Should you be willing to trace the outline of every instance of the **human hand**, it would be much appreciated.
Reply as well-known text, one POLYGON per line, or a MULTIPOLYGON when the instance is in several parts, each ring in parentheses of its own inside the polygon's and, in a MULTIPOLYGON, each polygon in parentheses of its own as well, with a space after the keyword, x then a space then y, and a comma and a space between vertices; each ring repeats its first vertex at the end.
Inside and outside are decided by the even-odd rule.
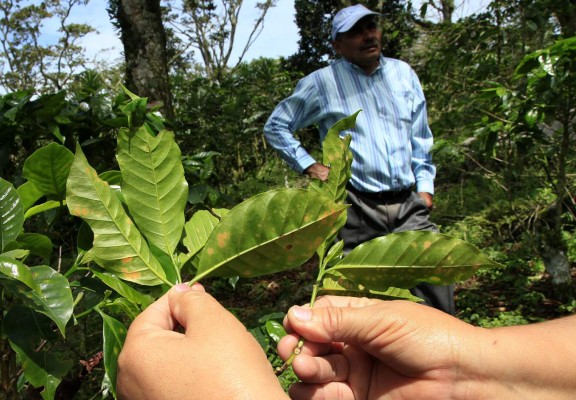
POLYGON ((279 355, 284 359, 288 358, 300 337, 304 338, 304 346, 300 354, 293 360, 292 367, 302 382, 294 384, 290 389, 290 396, 294 399, 374 400, 379 399, 416 399, 439 400, 454 399, 461 392, 466 390, 466 385, 459 380, 467 371, 461 368, 461 358, 468 353, 473 354, 477 329, 433 308, 404 301, 384 301, 334 296, 327 296, 319 299, 313 308, 303 307, 292 307, 285 320, 285 328, 292 333, 283 338, 278 346, 279 355))
POLYGON ((432 210, 433 208, 433 197, 430 193, 424 192, 418 192, 418 194, 424 201, 428 209, 432 210))
POLYGON ((287 397, 274 374, 272 368, 260 346, 253 337, 237 319, 225 309, 199 285, 190 286, 182 284, 176 286, 140 314, 132 323, 118 361, 117 391, 121 399, 154 400, 172 399, 176 400, 207 399, 286 399, 287 397))
POLYGON ((328 176, 329 174, 330 168, 322 164, 318 163, 314 163, 303 172, 309 176, 314 179, 318 179, 324 182, 328 180, 328 176))

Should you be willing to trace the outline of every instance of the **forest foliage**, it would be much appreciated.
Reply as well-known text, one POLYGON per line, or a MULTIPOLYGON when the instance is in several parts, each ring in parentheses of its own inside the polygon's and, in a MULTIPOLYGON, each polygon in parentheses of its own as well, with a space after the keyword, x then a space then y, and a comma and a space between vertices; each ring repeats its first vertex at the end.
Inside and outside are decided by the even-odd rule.
MULTIPOLYGON (((77 40, 92 31, 89 25, 67 24, 68 11, 84 2, 55 0, 32 6, 23 1, 2 2, 0 105, 0 173, 3 197, 1 208, 16 216, 15 221, 2 221, 2 247, 0 276, 2 333, 0 352, 15 355, 6 338, 6 325, 15 336, 14 315, 35 320, 39 328, 30 342, 13 344, 21 350, 40 340, 54 347, 40 349, 42 355, 59 354, 49 362, 53 376, 64 376, 63 383, 53 381, 41 396, 61 395, 83 380, 91 380, 86 365, 99 365, 102 333, 122 332, 117 320, 130 319, 160 292, 135 293, 132 284, 120 283, 105 270, 88 273, 78 265, 110 256, 106 251, 87 253, 90 234, 67 211, 66 186, 55 182, 65 182, 71 166, 84 161, 113 188, 121 184, 120 170, 133 162, 125 150, 125 128, 147 126, 156 133, 166 130, 174 133, 160 135, 157 144, 171 154, 171 168, 178 171, 169 189, 179 188, 173 200, 184 210, 168 225, 181 227, 196 212, 232 208, 258 193, 288 187, 301 191, 315 186, 289 169, 263 140, 262 127, 275 105, 292 91, 298 79, 333 58, 325 31, 331 15, 346 2, 295 0, 296 20, 300 31, 299 52, 285 59, 259 59, 229 64, 225 54, 234 32, 223 14, 216 18, 216 1, 182 2, 181 9, 191 11, 182 21, 214 20, 210 41, 203 41, 192 23, 184 36, 205 49, 204 64, 195 62, 178 33, 174 4, 163 3, 162 16, 166 30, 166 57, 172 113, 167 121, 156 114, 162 110, 157 98, 142 99, 121 89, 126 65, 89 67, 77 40), (61 39, 55 46, 40 45, 42 20, 54 15, 62 21, 61 39), (41 308, 44 318, 28 312, 24 304, 7 311, 20 284, 35 294, 23 302, 41 308), (15 288, 7 277, 15 271, 24 274, 15 288), (51 341, 67 328, 72 329, 64 341, 51 341), (37 287, 49 283, 56 292, 44 293, 37 287), (54 302, 54 293, 71 293, 54 302), (96 314, 101 319, 87 318, 84 311, 96 314), (16 202, 21 210, 3 209, 16 202), (81 372, 72 366, 82 359, 81 372), (81 303, 83 311, 68 312, 81 303), (62 371, 74 371, 72 380, 62 371), (28 276, 24 261, 34 275, 28 276)), ((430 124, 435 137, 434 160, 438 167, 433 218, 443 232, 480 248, 517 276, 486 273, 517 284, 526 267, 535 280, 545 277, 555 284, 553 299, 565 313, 574 309, 572 272, 576 258, 576 130, 576 41, 574 25, 576 8, 571 2, 513 0, 493 1, 484 11, 455 20, 452 1, 424 2, 419 10, 408 1, 364 2, 387 15, 383 22, 385 54, 407 60, 419 75, 427 98, 430 124), (442 18, 433 21, 425 11, 436 6, 442 18)), ((179 229, 158 241, 149 237, 151 255, 139 254, 150 263, 145 267, 154 283, 179 281, 195 254, 167 259, 183 249, 179 229)), ((478 319, 482 312, 474 307, 472 290, 460 297, 465 319, 480 324, 516 323, 528 321, 502 312, 490 321, 478 319)), ((0 389, 16 398, 24 393, 16 380, 23 353, 3 364, 0 389)), ((270 341, 268 333, 279 329, 274 316, 259 316, 263 325, 253 330, 264 344, 270 341)), ((297 133, 305 146, 320 157, 320 145, 313 127, 297 133)), ((242 280, 224 279, 213 284, 223 292, 241 291, 242 280)), ((105 396, 111 386, 108 375, 91 381, 82 396, 99 386, 105 396)), ((123 189, 118 211, 142 194, 129 185, 123 189)), ((130 210, 136 224, 151 232, 159 231, 146 216, 130 210)), ((88 182, 87 176, 76 176, 77 188, 88 182)), ((261 3, 263 17, 274 1, 261 3)), ((535 307, 548 299, 532 296, 535 307)), ((40 374, 32 386, 44 387, 40 374)), ((72 208, 79 217, 87 210, 72 208)), ((123 2, 110 2, 111 10, 123 2)), ((38 395, 31 386, 27 395, 38 395)), ((73 195, 67 206, 75 207, 73 195)))

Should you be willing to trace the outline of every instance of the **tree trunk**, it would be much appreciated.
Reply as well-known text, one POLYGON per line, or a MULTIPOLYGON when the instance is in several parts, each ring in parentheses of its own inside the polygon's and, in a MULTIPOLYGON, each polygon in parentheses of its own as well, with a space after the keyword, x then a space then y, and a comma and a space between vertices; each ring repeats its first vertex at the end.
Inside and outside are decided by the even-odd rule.
POLYGON ((173 119, 173 114, 168 71, 168 60, 166 50, 166 36, 162 20, 160 0, 119 0, 116 12, 116 16, 121 32, 121 38, 124 48, 126 67, 126 87, 141 97, 147 97, 150 105, 160 101, 163 105, 162 112, 169 119, 173 119))
POLYGON ((550 4, 552 8, 552 14, 556 17, 559 22, 561 27, 562 35, 567 38, 576 35, 576 0, 570 0, 568 1, 551 1, 550 4))
POLYGON ((567 248, 562 238, 561 212, 562 208, 561 201, 554 205, 536 222, 536 237, 539 253, 543 261, 546 270, 549 274, 553 285, 556 297, 561 300, 565 300, 573 298, 572 280, 570 270, 570 265, 567 254, 567 248))

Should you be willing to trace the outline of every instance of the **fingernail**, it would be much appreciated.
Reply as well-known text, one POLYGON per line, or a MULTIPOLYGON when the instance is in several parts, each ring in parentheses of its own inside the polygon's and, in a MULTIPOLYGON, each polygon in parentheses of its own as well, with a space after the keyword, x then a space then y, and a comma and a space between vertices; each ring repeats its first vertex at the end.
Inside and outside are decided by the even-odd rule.
POLYGON ((181 292, 190 291, 192 288, 188 285, 184 283, 179 283, 174 286, 174 288, 177 292, 181 292))
POLYGON ((312 318, 312 310, 307 307, 295 306, 293 307, 292 307, 291 311, 295 318, 301 321, 310 321, 312 318))
POLYGON ((200 291, 205 292, 205 288, 200 283, 196 282, 191 287, 192 290, 195 291, 200 291))

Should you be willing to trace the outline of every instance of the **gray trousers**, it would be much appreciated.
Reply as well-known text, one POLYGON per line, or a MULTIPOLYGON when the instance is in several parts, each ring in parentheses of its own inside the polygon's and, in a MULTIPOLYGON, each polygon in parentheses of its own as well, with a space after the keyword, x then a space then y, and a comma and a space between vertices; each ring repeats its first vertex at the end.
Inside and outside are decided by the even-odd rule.
MULTIPOLYGON (((347 202, 351 205, 348 212, 346 225, 340 230, 339 237, 345 242, 344 251, 348 252, 360 244, 377 237, 384 236, 390 233, 405 231, 424 230, 438 232, 437 226, 429 220, 430 211, 425 203, 417 193, 408 190, 400 192, 365 193, 349 188, 347 202)), ((436 308, 452 315, 455 315, 454 290, 454 285, 440 286, 422 283, 409 290, 412 294, 423 299, 425 304, 436 308)))

